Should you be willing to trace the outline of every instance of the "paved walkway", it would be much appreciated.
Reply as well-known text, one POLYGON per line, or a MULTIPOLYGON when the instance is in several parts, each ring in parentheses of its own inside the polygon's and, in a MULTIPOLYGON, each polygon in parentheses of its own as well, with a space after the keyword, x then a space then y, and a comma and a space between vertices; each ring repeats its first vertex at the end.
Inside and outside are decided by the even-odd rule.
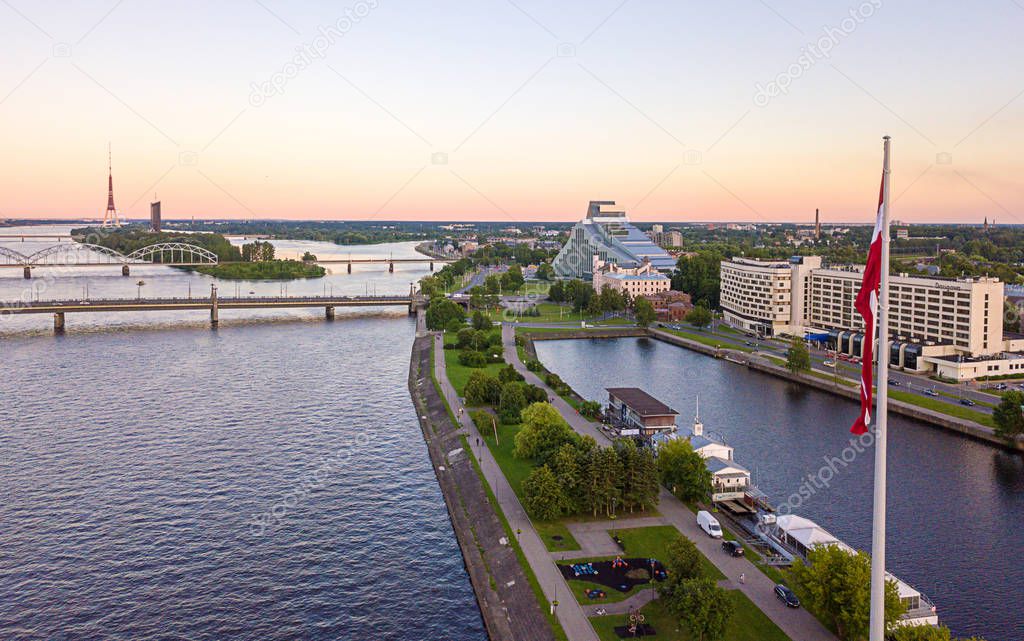
POLYGON ((446 374, 442 336, 435 335, 435 371, 445 397, 463 427, 467 431, 473 454, 480 460, 481 469, 513 531, 521 530, 519 544, 538 581, 545 596, 548 601, 558 600, 557 619, 571 641, 599 641, 581 606, 576 600, 550 555, 544 543, 533 527, 523 507, 486 446, 476 446, 482 441, 467 412, 459 413, 459 409, 463 407, 446 374))
MULTIPOLYGON (((765 575, 750 561, 743 557, 732 557, 722 551, 719 540, 710 538, 697 526, 695 515, 680 501, 662 487, 658 508, 666 522, 675 526, 683 535, 692 540, 700 551, 729 579, 735 581, 732 587, 741 591, 794 641, 837 641, 836 637, 803 608, 795 609, 788 608, 774 595, 774 582, 765 575), (745 574, 746 581, 743 585, 738 583, 739 574, 745 574)), ((527 370, 518 357, 515 346, 515 331, 512 325, 503 323, 502 334, 505 360, 510 363, 532 384, 537 385, 548 391, 554 405, 577 432, 593 436, 598 444, 610 445, 611 441, 594 423, 579 415, 573 407, 555 393, 535 374, 527 370)))

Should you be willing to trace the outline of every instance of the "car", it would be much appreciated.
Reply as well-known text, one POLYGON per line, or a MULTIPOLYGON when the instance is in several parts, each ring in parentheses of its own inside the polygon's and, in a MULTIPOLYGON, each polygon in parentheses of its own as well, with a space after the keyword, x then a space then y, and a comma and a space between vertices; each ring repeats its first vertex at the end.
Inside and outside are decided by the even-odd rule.
POLYGON ((749 347, 753 347, 754 345, 755 344, 750 341, 745 341, 745 345, 749 347))
POLYGON ((717 520, 709 511, 702 510, 697 512, 697 524, 709 537, 716 538, 723 538, 722 528, 717 520))
POLYGON ((1008 385, 1004 383, 1001 383, 996 385, 996 389, 999 390, 1004 390, 1008 389, 1008 385))
POLYGON ((774 589, 776 596, 789 607, 794 608, 800 608, 800 601, 793 591, 783 584, 777 584, 774 589))
POLYGON ((836 364, 836 362, 832 360, 827 360, 823 361, 822 365, 826 367, 834 367, 836 364))
POLYGON ((737 557, 744 555, 744 550, 742 546, 739 542, 732 540, 727 540, 722 542, 722 547, 730 556, 737 557))
POLYGON ((937 397, 939 396, 938 392, 933 389, 925 389, 923 393, 927 396, 933 397, 937 397))
POLYGON ((961 398, 960 400, 960 404, 967 406, 975 406, 976 402, 971 399, 967 398, 961 398))
POLYGON ((897 380, 889 379, 888 384, 894 386, 899 386, 901 385, 900 381, 897 380))

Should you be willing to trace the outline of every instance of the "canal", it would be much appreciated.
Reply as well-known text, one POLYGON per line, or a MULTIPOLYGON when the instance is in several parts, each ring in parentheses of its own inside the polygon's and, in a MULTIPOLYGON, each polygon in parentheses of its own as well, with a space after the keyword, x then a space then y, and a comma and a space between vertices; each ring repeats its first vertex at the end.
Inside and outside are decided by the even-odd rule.
MULTIPOLYGON (((857 404, 649 338, 536 341, 539 360, 587 398, 607 401, 606 387, 639 386, 680 412, 679 425, 691 424, 699 394, 700 416, 706 428, 734 446, 736 460, 752 471, 755 482, 777 505, 787 503, 792 512, 812 519, 857 549, 870 550, 873 450, 869 449, 848 463, 828 462, 850 446, 849 428, 858 410, 857 404)), ((1024 466, 1021 456, 894 415, 890 419, 888 529, 888 568, 936 602, 940 619, 958 636, 980 635, 990 641, 1017 641, 1024 638, 1024 563, 1024 466)))
MULTIPOLYGON (((433 639, 484 640, 486 635, 406 386, 415 323, 402 308, 339 310, 337 322, 324 322, 321 310, 222 311, 220 329, 210 331, 206 313, 80 314, 69 317, 66 335, 53 336, 48 316, 0 318, 0 610, 0 639, 57 639, 433 639)), ((72 296, 135 297, 142 278, 144 296, 206 294, 213 278, 162 267, 134 267, 131 279, 114 267, 78 270, 49 279, 41 268, 31 282, 21 279, 21 270, 0 270, 0 300, 12 300, 45 283, 41 298, 72 296)), ((405 293, 427 266, 357 266, 350 276, 343 265, 326 278, 288 283, 288 294, 335 292, 405 293)), ((281 249, 327 256, 416 256, 412 243, 356 248, 290 241, 281 249)), ((277 295, 286 285, 276 282, 242 282, 238 290, 277 295)), ((218 282, 221 293, 235 292, 235 282, 218 282)))

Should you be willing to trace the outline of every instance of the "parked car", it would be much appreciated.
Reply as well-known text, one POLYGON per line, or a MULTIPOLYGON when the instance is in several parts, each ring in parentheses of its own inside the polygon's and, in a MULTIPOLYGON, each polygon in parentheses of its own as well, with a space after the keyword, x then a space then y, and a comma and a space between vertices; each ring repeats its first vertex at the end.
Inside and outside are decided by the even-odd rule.
POLYGON ((898 380, 890 379, 888 381, 889 385, 896 386, 900 386, 901 384, 898 380))
POLYGON ((776 596, 789 607, 794 608, 800 607, 800 602, 797 596, 786 586, 782 584, 777 584, 774 589, 776 596))
POLYGON ((927 396, 933 397, 937 397, 939 396, 938 392, 933 389, 925 389, 923 393, 927 396))
POLYGON ((737 557, 744 555, 744 550, 742 546, 739 542, 732 540, 727 540, 722 542, 722 547, 730 556, 737 557))
POLYGON ((960 400, 960 404, 967 406, 975 406, 976 402, 971 399, 967 398, 961 398, 960 400))
POLYGON ((722 538, 723 534, 718 520, 709 512, 705 510, 702 510, 697 513, 697 524, 707 535, 713 538, 722 538))
POLYGON ((996 385, 996 389, 999 390, 1004 390, 1008 389, 1008 385, 1005 383, 1000 383, 996 385))

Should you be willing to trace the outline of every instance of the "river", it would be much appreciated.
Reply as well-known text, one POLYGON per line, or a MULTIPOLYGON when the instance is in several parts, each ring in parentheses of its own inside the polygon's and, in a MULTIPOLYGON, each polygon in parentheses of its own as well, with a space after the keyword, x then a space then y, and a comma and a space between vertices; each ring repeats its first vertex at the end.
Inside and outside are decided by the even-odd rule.
MULTIPOLYGON (((851 401, 800 387, 737 365, 654 340, 633 339, 536 341, 539 359, 585 397, 607 403, 606 387, 637 386, 678 410, 682 427, 692 423, 699 394, 700 416, 705 426, 735 447, 735 460, 752 470, 755 482, 778 505, 785 503, 858 549, 870 550, 872 497, 873 449, 846 452, 850 464, 833 462, 828 473, 826 457, 841 457, 852 440, 848 430, 859 408, 851 401), (815 488, 805 500, 800 494, 801 486, 815 488)), ((1024 563, 1024 466, 1021 456, 902 417, 890 416, 887 568, 935 601, 940 619, 959 636, 979 635, 990 641, 1020 641, 1024 636, 1024 563)))
MULTIPOLYGON (((206 312, 69 314, 66 334, 54 337, 48 315, 0 319, 0 610, 0 639, 25 639, 428 639, 482 640, 487 638, 406 386, 414 323, 403 308, 339 310, 337 322, 324 322, 321 310, 221 311, 220 329, 211 332, 206 312)), ((214 278, 163 267, 134 267, 128 279, 115 266, 75 270, 51 279, 42 268, 28 282, 18 269, 0 269, 0 301, 16 299, 33 286, 43 299, 82 296, 135 298, 141 278, 143 296, 206 294, 214 278)), ((367 265, 316 279, 288 283, 288 293, 405 293, 427 266, 367 265)), ((345 249, 325 243, 282 242, 282 251, 311 251, 320 256, 416 256, 412 242, 345 249)), ((238 291, 279 294, 282 282, 240 283, 238 291)), ((219 282, 221 293, 233 293, 235 282, 219 282)), ((27 243, 5 243, 25 254, 27 243)))

